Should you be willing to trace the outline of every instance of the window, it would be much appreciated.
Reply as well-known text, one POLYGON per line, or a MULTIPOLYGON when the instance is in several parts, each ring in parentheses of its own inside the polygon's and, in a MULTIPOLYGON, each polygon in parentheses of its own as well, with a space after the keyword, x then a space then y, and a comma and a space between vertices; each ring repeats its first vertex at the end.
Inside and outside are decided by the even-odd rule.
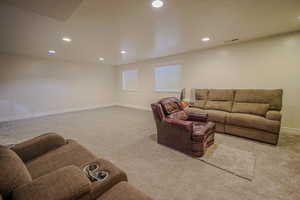
POLYGON ((129 90, 134 91, 138 89, 138 71, 136 70, 125 70, 127 71, 123 71, 122 74, 123 86, 123 90, 129 90))
POLYGON ((179 92, 181 89, 181 65, 169 65, 165 66, 160 66, 155 68, 155 91, 170 92, 179 92))

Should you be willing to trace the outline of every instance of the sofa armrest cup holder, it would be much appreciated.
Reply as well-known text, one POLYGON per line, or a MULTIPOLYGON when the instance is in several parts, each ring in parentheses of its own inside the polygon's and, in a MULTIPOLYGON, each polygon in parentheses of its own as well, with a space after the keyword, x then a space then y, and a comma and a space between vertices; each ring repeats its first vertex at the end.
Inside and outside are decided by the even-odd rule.
POLYGON ((101 169, 99 164, 97 163, 88 163, 83 169, 84 172, 91 182, 99 181, 103 181, 107 178, 109 177, 109 172, 107 170, 101 169))

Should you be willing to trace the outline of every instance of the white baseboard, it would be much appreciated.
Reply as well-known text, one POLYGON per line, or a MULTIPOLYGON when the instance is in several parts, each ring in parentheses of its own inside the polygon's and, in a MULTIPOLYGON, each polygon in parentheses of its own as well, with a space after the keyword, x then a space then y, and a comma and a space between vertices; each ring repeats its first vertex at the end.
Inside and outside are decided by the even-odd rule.
POLYGON ((287 127, 283 127, 282 126, 281 131, 290 133, 299 134, 300 134, 300 128, 293 128, 287 127))
POLYGON ((132 108, 142 110, 151 111, 151 108, 140 106, 133 105, 127 104, 115 104, 115 106, 118 106, 132 108))
MULTIPOLYGON (((102 108, 117 106, 125 107, 142 110, 149 111, 151 111, 151 108, 149 107, 138 106, 134 105, 126 104, 107 104, 105 105, 98 105, 89 107, 85 107, 72 109, 67 109, 58 111, 54 111, 41 113, 36 113, 34 114, 17 117, 7 118, 0 118, 0 122, 6 122, 24 119, 36 118, 41 117, 53 115, 80 111, 97 109, 102 108)), ((300 134, 300 128, 281 127, 281 131, 287 132, 290 133, 300 134)))
POLYGON ((43 112, 30 114, 16 117, 6 118, 0 118, 0 122, 6 122, 18 120, 27 119, 42 117, 47 116, 53 115, 66 113, 73 112, 88 110, 103 108, 107 107, 111 107, 115 105, 116 104, 108 104, 106 105, 99 105, 87 107, 77 108, 71 109, 67 109, 48 112, 43 112))

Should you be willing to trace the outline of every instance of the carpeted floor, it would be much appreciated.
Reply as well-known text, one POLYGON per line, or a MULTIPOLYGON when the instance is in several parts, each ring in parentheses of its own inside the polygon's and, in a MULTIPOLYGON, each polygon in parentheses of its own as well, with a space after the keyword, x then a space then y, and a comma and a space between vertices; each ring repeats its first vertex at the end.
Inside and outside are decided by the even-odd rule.
POLYGON ((260 143, 223 134, 216 134, 216 143, 251 152, 256 156, 256 162, 253 182, 246 180, 163 146, 156 144, 156 131, 151 112, 119 107, 107 108, 57 115, 40 118, 3 123, 0 123, 0 144, 13 143, 48 132, 57 132, 68 138, 76 139, 97 155, 110 160, 127 172, 130 183, 134 185, 157 200, 199 200, 203 199, 218 200, 300 200, 300 134, 282 133, 279 145, 275 146, 260 143))

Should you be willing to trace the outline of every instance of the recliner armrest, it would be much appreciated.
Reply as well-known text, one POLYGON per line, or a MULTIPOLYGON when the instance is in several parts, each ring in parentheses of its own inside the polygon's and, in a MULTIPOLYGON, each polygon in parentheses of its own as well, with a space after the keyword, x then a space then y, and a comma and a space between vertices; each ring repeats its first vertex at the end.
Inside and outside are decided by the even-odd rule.
POLYGON ((188 131, 191 132, 193 131, 193 122, 180 120, 176 119, 166 118, 163 120, 165 123, 169 123, 168 124, 176 126, 180 128, 183 128, 188 131))
POLYGON ((268 111, 266 115, 266 118, 270 120, 281 121, 281 113, 278 111, 268 111))
POLYGON ((208 114, 206 113, 202 113, 190 112, 186 112, 186 113, 188 116, 188 120, 191 121, 196 121, 207 122, 208 118, 208 114))
POLYGON ((72 200, 77 199, 90 192, 90 186, 91 182, 89 180, 85 175, 78 167, 72 166, 68 166, 45 175, 38 178, 29 183, 19 187, 14 190, 12 196, 14 200, 72 200))
POLYGON ((11 147, 11 150, 15 151, 21 159, 25 162, 26 162, 44 154, 61 146, 65 144, 67 144, 66 143, 65 139, 61 136, 55 133, 49 133, 42 135, 26 141, 22 142, 11 147))

